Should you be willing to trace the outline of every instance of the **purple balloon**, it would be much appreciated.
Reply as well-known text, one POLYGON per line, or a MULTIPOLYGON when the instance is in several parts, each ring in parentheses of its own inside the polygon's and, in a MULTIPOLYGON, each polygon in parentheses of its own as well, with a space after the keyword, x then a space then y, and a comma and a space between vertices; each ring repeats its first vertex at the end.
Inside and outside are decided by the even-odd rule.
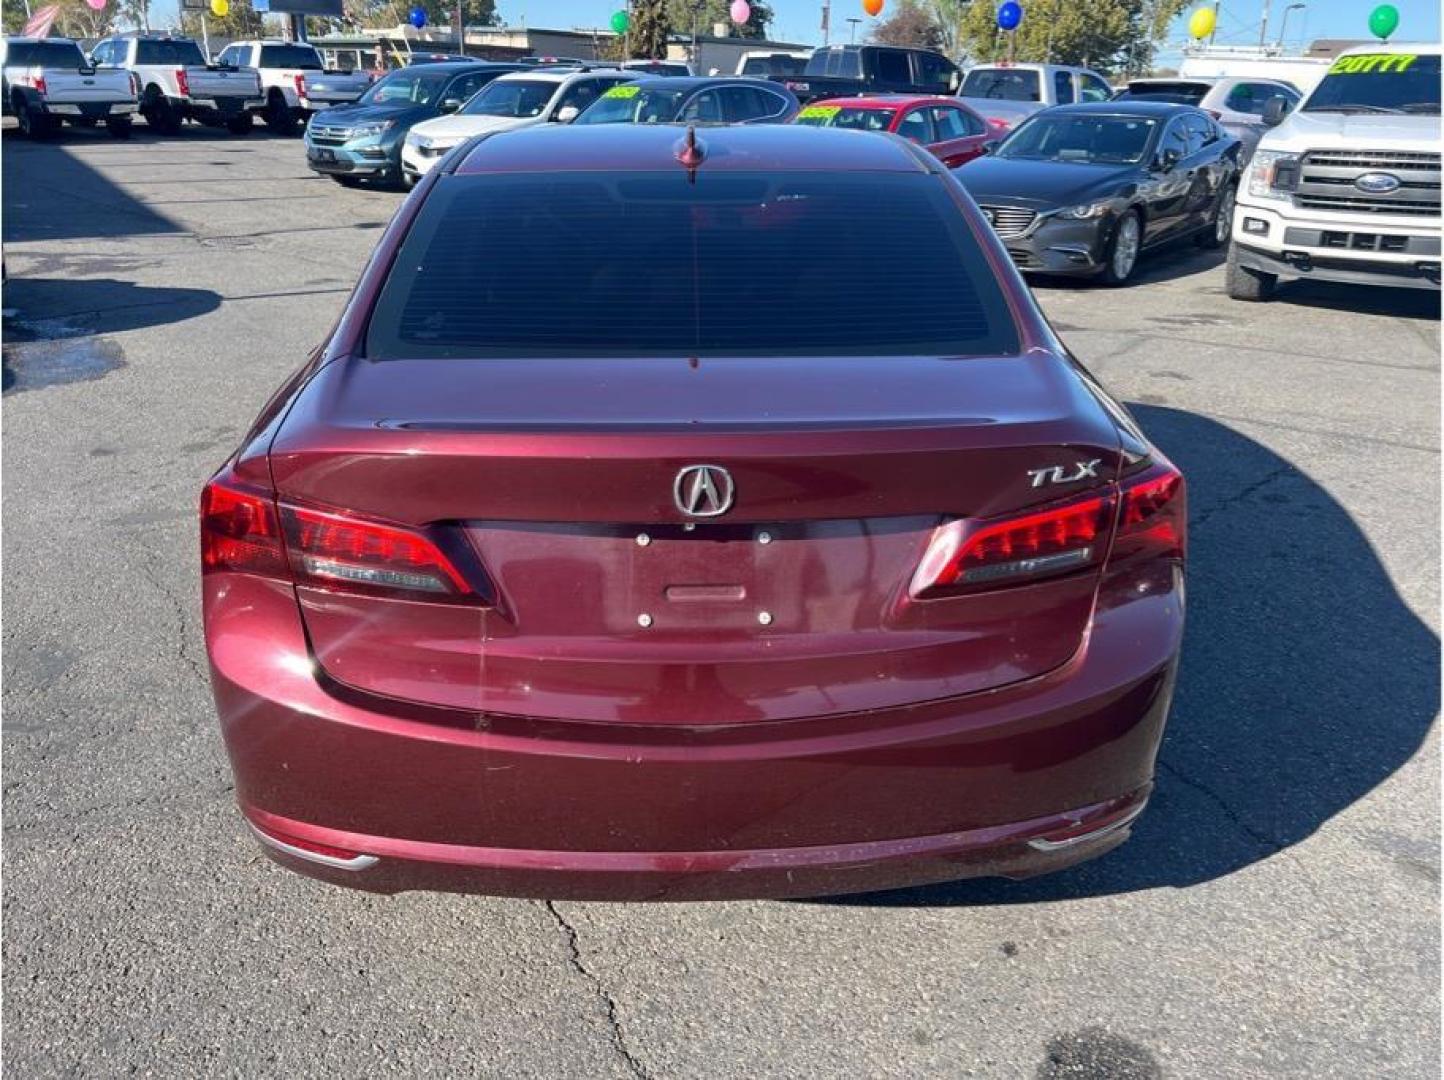
POLYGON ((1016 29, 1023 17, 1023 10, 1020 4, 1011 0, 999 6, 996 18, 997 24, 1001 29, 1009 31, 1016 29))

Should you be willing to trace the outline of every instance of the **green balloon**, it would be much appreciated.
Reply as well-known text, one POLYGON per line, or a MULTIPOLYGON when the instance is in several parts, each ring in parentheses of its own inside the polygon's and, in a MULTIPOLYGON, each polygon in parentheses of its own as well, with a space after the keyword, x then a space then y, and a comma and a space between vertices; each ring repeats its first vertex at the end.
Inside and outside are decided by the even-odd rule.
POLYGON ((1368 24, 1372 34, 1381 39, 1386 39, 1397 29, 1400 16, 1397 8, 1390 4, 1381 4, 1373 9, 1369 16, 1368 24))
POLYGON ((629 17, 627 11, 617 11, 611 17, 610 22, 610 26, 613 31, 618 34, 624 34, 628 31, 630 23, 629 17))

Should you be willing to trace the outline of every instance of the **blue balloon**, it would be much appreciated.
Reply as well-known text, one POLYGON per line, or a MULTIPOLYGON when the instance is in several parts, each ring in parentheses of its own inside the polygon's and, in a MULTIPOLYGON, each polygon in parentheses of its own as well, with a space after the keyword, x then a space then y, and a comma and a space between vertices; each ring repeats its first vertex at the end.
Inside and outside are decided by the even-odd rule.
POLYGON ((415 6, 410 9, 408 18, 411 25, 418 29, 424 28, 427 20, 426 10, 419 6, 415 6))
POLYGON ((1023 12, 1021 5, 1013 0, 1009 0, 999 7, 996 18, 998 27, 1006 31, 1014 30, 1021 23, 1023 12))

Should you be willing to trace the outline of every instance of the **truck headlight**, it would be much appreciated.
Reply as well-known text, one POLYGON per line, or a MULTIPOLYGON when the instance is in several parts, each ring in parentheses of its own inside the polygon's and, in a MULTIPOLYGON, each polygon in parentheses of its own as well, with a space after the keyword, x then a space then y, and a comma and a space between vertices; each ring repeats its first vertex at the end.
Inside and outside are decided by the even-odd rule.
POLYGON ((1286 200, 1297 185, 1299 161, 1298 155, 1274 151, 1259 150, 1254 153, 1247 170, 1246 181, 1248 195, 1257 198, 1286 200))

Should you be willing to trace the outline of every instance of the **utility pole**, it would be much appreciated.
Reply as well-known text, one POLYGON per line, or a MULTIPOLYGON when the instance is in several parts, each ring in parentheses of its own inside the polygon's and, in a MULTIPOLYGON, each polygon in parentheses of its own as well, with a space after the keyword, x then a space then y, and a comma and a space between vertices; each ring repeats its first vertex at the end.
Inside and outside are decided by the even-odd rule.
POLYGON ((830 0, 824 0, 822 7, 822 16, 821 27, 823 34, 824 42, 824 46, 830 44, 830 9, 831 5, 830 0))
POLYGON ((1216 36, 1221 6, 1221 0, 1215 0, 1214 5, 1214 19, 1213 28, 1210 32, 1208 43, 1210 47, 1214 45, 1216 36))
POLYGON ((855 37, 856 27, 862 20, 856 17, 849 17, 845 20, 850 24, 850 43, 855 43, 855 37))
POLYGON ((1259 46, 1263 47, 1266 42, 1268 21, 1269 21, 1269 11, 1270 5, 1269 0, 1264 0, 1263 6, 1259 40, 1259 46))

